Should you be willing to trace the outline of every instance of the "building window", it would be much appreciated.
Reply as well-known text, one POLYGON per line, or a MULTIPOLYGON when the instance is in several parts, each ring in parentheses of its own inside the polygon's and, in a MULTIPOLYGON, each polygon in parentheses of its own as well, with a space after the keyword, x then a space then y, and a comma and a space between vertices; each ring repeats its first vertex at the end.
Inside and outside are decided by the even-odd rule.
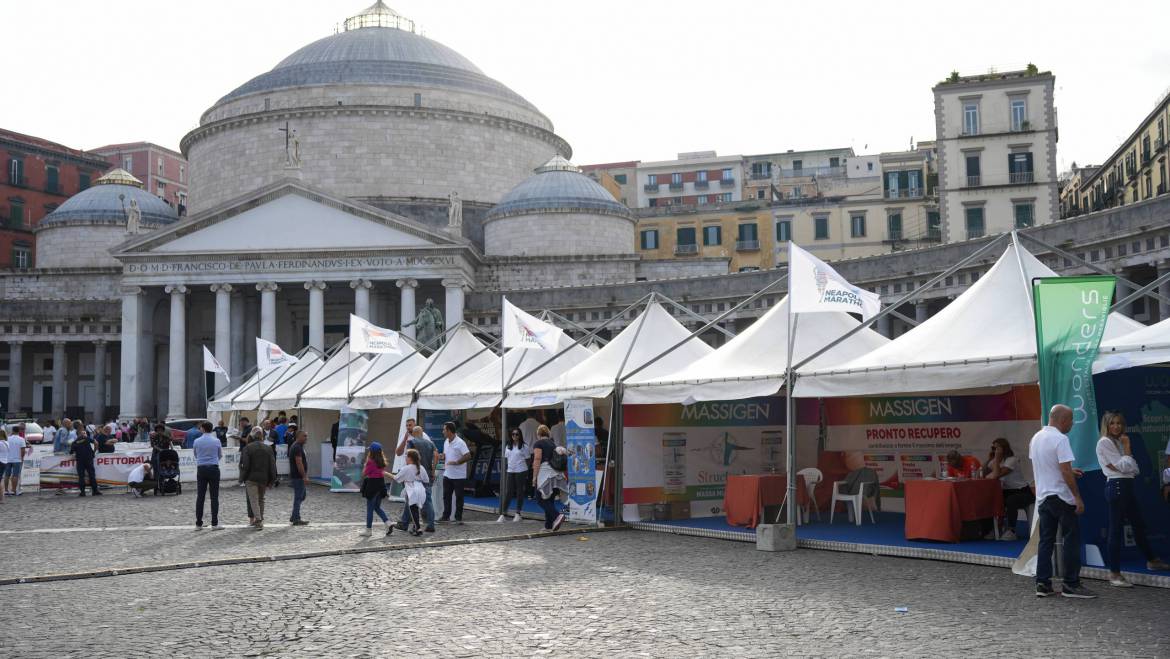
POLYGON ((680 253, 692 253, 697 252, 696 231, 695 227, 681 227, 676 230, 676 244, 680 253))
POLYGON ((1145 187, 1145 198, 1147 199, 1153 196, 1152 178, 1150 173, 1146 173, 1144 177, 1145 187))
POLYGON ((51 165, 46 165, 45 171, 46 173, 46 179, 45 188, 46 192, 56 194, 61 192, 58 167, 51 165))
POLYGON ((79 175, 79 186, 80 190, 84 190, 89 188, 91 184, 91 175, 87 172, 81 172, 79 175))
POLYGON ((1014 98, 1010 100, 1011 123, 1011 130, 1016 132, 1025 130, 1025 125, 1028 124, 1026 108, 1026 100, 1022 98, 1014 98))
POLYGON ((829 168, 836 168, 840 166, 840 157, 829 157, 829 168))
POLYGON ((825 240, 830 238, 828 216, 815 216, 814 219, 815 232, 814 236, 816 240, 825 240))
POLYGON ((803 169, 802 164, 803 166, 802 160, 792 160, 792 168, 794 172, 798 172, 803 169))
POLYGON ((671 185, 678 185, 682 184, 682 173, 671 173, 671 185))
POLYGON ((614 176, 614 180, 619 184, 624 186, 627 182, 627 174, 618 174, 614 176))
POLYGON ((965 209, 965 218, 967 239, 972 239, 981 237, 985 234, 984 215, 984 211, 983 207, 969 207, 965 209))
POLYGON ((658 233, 657 229, 647 229, 640 232, 641 242, 641 249, 646 250, 654 250, 658 248, 658 233))
POLYGON ((721 245, 721 225, 709 225, 704 227, 703 228, 703 244, 706 246, 716 246, 721 245))
POLYGON ((765 199, 765 195, 766 193, 765 189, 761 188, 762 189, 758 189, 756 195, 756 199, 761 200, 765 199))
POLYGON ((721 173, 721 180, 726 181, 732 181, 734 180, 731 168, 724 168, 721 173))
POLYGON ((22 186, 26 185, 24 174, 24 164, 22 159, 18 158, 10 158, 8 165, 8 181, 10 185, 18 186, 22 186))
POLYGON ((9 215, 9 226, 12 228, 22 228, 24 225, 24 201, 18 198, 10 198, 9 215))
POLYGON ((647 178, 647 184, 653 186, 658 184, 657 175, 655 174, 650 174, 647 178))
POLYGON ((941 240, 941 219, 939 211, 927 211, 927 224, 928 238, 937 240, 941 240))
POLYGON ((723 193, 721 196, 721 201, 725 203, 729 203, 733 201, 733 197, 732 193, 723 193))
POLYGON ((164 176, 164 159, 160 156, 157 162, 157 166, 158 176, 164 176))
POLYGON ((802 186, 794 186, 791 192, 791 198, 796 199, 802 198, 802 186))
POLYGON ((24 243, 14 243, 12 250, 12 263, 14 268, 28 268, 32 267, 32 251, 30 246, 24 243))
POLYGON ((758 230, 756 222, 743 222, 738 225, 738 240, 741 242, 758 242, 758 230))
POLYGON ((767 161, 759 162, 752 163, 752 178, 759 179, 770 178, 771 174, 771 162, 767 161))
POLYGON ((966 101, 963 105, 963 135, 976 135, 980 133, 979 110, 979 106, 978 102, 972 101, 966 101))
POLYGON ((157 196, 164 199, 166 198, 166 183, 161 181, 157 182, 157 196))
POLYGON ((778 220, 776 224, 776 240, 779 242, 791 241, 791 220, 784 219, 782 220, 778 220))
POLYGON ((701 170, 696 172, 697 178, 696 176, 696 181, 701 183, 708 182, 708 170, 701 170))
POLYGON ((967 177, 966 178, 966 187, 976 187, 981 185, 981 160, 979 154, 967 154, 965 157, 967 177))
POLYGON ((1009 154, 1009 182, 1013 184, 1030 184, 1034 182, 1033 169, 1033 160, 1031 152, 1018 152, 1009 154))
POLYGON ((887 232, 889 240, 903 240, 903 226, 901 212, 898 213, 889 213, 887 216, 887 232))
POLYGON ((122 168, 126 171, 132 173, 133 171, 133 157, 129 155, 123 157, 122 164, 122 168))
POLYGON ((851 237, 856 238, 866 237, 866 220, 864 212, 850 215, 851 237))
POLYGON ((185 165, 179 165, 179 183, 185 183, 185 165))
POLYGON ((711 202, 708 195, 699 195, 696 199, 696 205, 707 205, 711 202))
POLYGON ((872 172, 874 167, 874 163, 872 162, 867 162, 867 171, 868 171, 872 172))

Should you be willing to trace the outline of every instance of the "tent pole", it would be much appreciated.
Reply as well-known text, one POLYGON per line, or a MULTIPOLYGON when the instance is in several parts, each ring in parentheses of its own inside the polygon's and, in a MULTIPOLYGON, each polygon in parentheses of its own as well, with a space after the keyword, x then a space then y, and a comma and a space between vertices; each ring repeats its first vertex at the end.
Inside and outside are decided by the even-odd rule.
MULTIPOLYGON (((678 309, 688 316, 703 322, 708 322, 706 317, 694 312, 689 308, 664 295, 659 294, 663 301, 678 309)), ((717 330, 729 338, 734 338, 736 333, 709 322, 708 327, 713 326, 717 330)))
POLYGON ((1156 292, 1156 287, 1170 278, 1170 271, 1143 287, 1128 279, 1117 275, 1095 264, 1066 251, 1054 246, 1024 232, 1020 236, 1055 254, 1085 267, 1099 274, 1117 277, 1118 281, 1126 283, 1133 288, 1133 292, 1128 296, 1113 305, 1110 310, 1110 313, 1142 296, 1147 295, 1159 301, 1160 304, 1170 305, 1170 299, 1156 292))
POLYGON ((795 463, 796 450, 794 399, 792 395, 795 376, 792 366, 793 352, 795 344, 795 336, 799 315, 792 313, 791 304, 788 305, 787 370, 785 379, 786 401, 786 427, 785 431, 786 451, 786 468, 787 490, 785 498, 787 505, 787 524, 795 528, 797 521, 797 487, 795 463))
MULTIPOLYGON (((500 434, 499 479, 500 484, 499 493, 499 515, 505 515, 510 494, 507 489, 511 485, 507 477, 507 464, 505 455, 508 438, 508 433, 506 412, 504 401, 506 395, 505 378, 505 356, 507 352, 503 340, 500 340, 500 349, 501 400, 499 404, 501 436, 500 434)), ((501 339, 503 334, 502 329, 502 316, 501 319, 501 339)), ((520 499, 522 507, 524 500, 520 499)), ((517 515, 522 511, 518 510, 517 515)))
POLYGON ((858 326, 822 347, 793 366, 793 370, 797 371, 810 362, 838 345, 859 332, 869 327, 881 318, 891 314, 898 307, 919 295, 923 291, 970 263, 992 248, 1009 238, 1009 234, 1005 233, 998 236, 966 257, 957 262, 925 283, 884 308, 872 317, 861 322, 858 326))
POLYGON ((630 373, 620 377, 623 382, 667 355, 702 333, 727 317, 760 297, 778 284, 787 280, 788 273, 777 279, 707 323, 702 327, 641 365, 630 373))
POLYGON ((623 467, 624 459, 623 452, 624 434, 623 430, 624 420, 624 415, 622 411, 622 402, 624 391, 624 385, 619 382, 614 389, 611 417, 611 452, 607 457, 614 462, 614 510, 613 517, 615 526, 620 526, 623 522, 623 498, 622 494, 623 480, 623 467), (616 441, 613 439, 616 432, 616 441))

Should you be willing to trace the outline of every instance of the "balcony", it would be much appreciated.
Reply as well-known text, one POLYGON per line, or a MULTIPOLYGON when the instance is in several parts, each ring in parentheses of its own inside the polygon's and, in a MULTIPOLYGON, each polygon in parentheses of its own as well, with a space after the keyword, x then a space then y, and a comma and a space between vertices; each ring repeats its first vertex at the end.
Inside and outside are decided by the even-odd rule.
POLYGON ((681 182, 671 182, 669 185, 669 191, 682 191, 684 188, 684 184, 681 182))
POLYGON ((693 183, 694 189, 698 190, 702 190, 709 189, 709 185, 710 185, 708 180, 697 180, 693 183))
POLYGON ((923 240, 930 242, 941 242, 942 238, 941 232, 941 228, 935 227, 930 227, 923 238, 923 240))
POLYGON ((659 192, 660 188, 659 184, 653 183, 655 184, 644 184, 644 192, 651 192, 655 193, 659 192))
POLYGON ((1032 130, 1030 122, 1031 121, 1026 120, 1019 122, 1012 121, 1010 128, 1010 132, 1029 132, 1032 130))
POLYGON ((720 180, 720 188, 731 188, 735 187, 736 183, 735 178, 724 178, 720 180))
POLYGON ((757 251, 760 249, 758 240, 740 240, 736 242, 736 250, 740 252, 757 251))
POLYGON ((752 172, 750 176, 750 180, 771 180, 771 172, 752 172))
POLYGON ((897 242, 905 240, 904 233, 900 230, 888 230, 888 235, 887 242, 897 242))
POLYGON ((847 169, 843 166, 824 166, 820 167, 804 167, 797 169, 780 169, 780 178, 824 177, 845 176, 847 169))
POLYGON ((966 183, 965 187, 979 187, 981 184, 981 175, 975 175, 973 176, 966 176, 966 183))
POLYGON ((680 244, 675 246, 674 254, 680 256, 698 255, 698 244, 680 244))
POLYGON ((1021 184, 1030 184, 1034 183, 1034 172, 1028 171, 1026 172, 1013 172, 1009 174, 1009 183, 1014 185, 1021 184))
POLYGON ((1165 144, 1163 137, 1157 137, 1154 142, 1154 151, 1156 152, 1161 151, 1165 144))
POLYGON ((922 197, 924 191, 919 188, 909 188, 907 189, 890 189, 886 191, 886 199, 909 199, 922 197))
POLYGON ((27 187, 28 183, 27 178, 23 176, 15 176, 9 175, 8 180, 9 185, 20 187, 27 187))

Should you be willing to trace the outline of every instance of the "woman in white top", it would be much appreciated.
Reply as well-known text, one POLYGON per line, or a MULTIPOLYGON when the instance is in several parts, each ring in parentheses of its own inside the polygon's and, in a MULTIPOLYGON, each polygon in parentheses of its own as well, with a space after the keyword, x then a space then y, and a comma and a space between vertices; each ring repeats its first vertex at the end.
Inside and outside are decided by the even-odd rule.
POLYGON ((420 468, 421 458, 419 452, 415 449, 408 449, 405 454, 406 463, 399 472, 393 475, 394 480, 403 485, 402 493, 412 521, 412 528, 409 532, 415 536, 423 535, 420 522, 420 507, 426 502, 426 489, 424 485, 429 483, 429 478, 425 469, 420 468))
POLYGON ((1146 535, 1145 526, 1134 493, 1134 478, 1140 471, 1132 455, 1130 439, 1125 433, 1126 424, 1123 415, 1117 411, 1108 411, 1102 416, 1101 427, 1102 436, 1097 443, 1096 454, 1100 467, 1107 480, 1105 488, 1108 523, 1108 565, 1111 585, 1121 587, 1133 586, 1120 573, 1121 553, 1124 526, 1127 520, 1131 526, 1135 542, 1146 558, 1148 570, 1166 570, 1170 567, 1154 554, 1146 535))
POLYGON ((1003 491, 1006 523, 1002 534, 998 539, 1002 541, 1017 541, 1015 530, 1019 511, 1034 503, 1035 497, 1020 463, 1006 438, 1000 437, 993 441, 986 465, 982 468, 984 477, 999 480, 1003 491))
POLYGON ((513 518, 514 523, 521 521, 521 514, 525 496, 530 478, 528 473, 529 469, 527 461, 531 454, 530 449, 523 440, 522 431, 518 428, 513 428, 510 432, 509 439, 505 447, 505 457, 507 474, 505 482, 503 514, 498 517, 497 522, 502 522, 506 521, 508 506, 513 497, 516 503, 516 511, 513 518))
MULTIPOLYGON (((4 476, 9 450, 9 446, 7 440, 7 434, 5 430, 0 429, 0 481, 4 480, 4 476)), ((0 486, 0 503, 5 502, 5 488, 0 486)))

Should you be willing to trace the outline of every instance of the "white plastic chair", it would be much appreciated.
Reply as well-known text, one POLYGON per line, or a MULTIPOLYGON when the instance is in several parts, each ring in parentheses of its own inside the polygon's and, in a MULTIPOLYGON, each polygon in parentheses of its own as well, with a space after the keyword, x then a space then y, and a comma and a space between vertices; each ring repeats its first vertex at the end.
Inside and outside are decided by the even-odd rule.
POLYGON ((798 470, 797 475, 804 478, 810 503, 802 512, 804 517, 804 522, 808 523, 810 519, 810 509, 815 512, 819 522, 821 519, 819 509, 815 496, 815 488, 823 479, 823 473, 818 469, 813 467, 798 470))
MULTIPOLYGON (((858 526, 862 525, 862 511, 864 507, 865 495, 865 488, 869 483, 863 483, 858 489, 858 493, 853 495, 841 493, 840 487, 847 483, 844 481, 835 481, 833 485, 832 494, 832 499, 830 511, 830 524, 832 524, 837 502, 844 502, 852 505, 850 513, 858 526)), ((872 509, 869 511, 872 523, 876 524, 876 519, 872 509)))

